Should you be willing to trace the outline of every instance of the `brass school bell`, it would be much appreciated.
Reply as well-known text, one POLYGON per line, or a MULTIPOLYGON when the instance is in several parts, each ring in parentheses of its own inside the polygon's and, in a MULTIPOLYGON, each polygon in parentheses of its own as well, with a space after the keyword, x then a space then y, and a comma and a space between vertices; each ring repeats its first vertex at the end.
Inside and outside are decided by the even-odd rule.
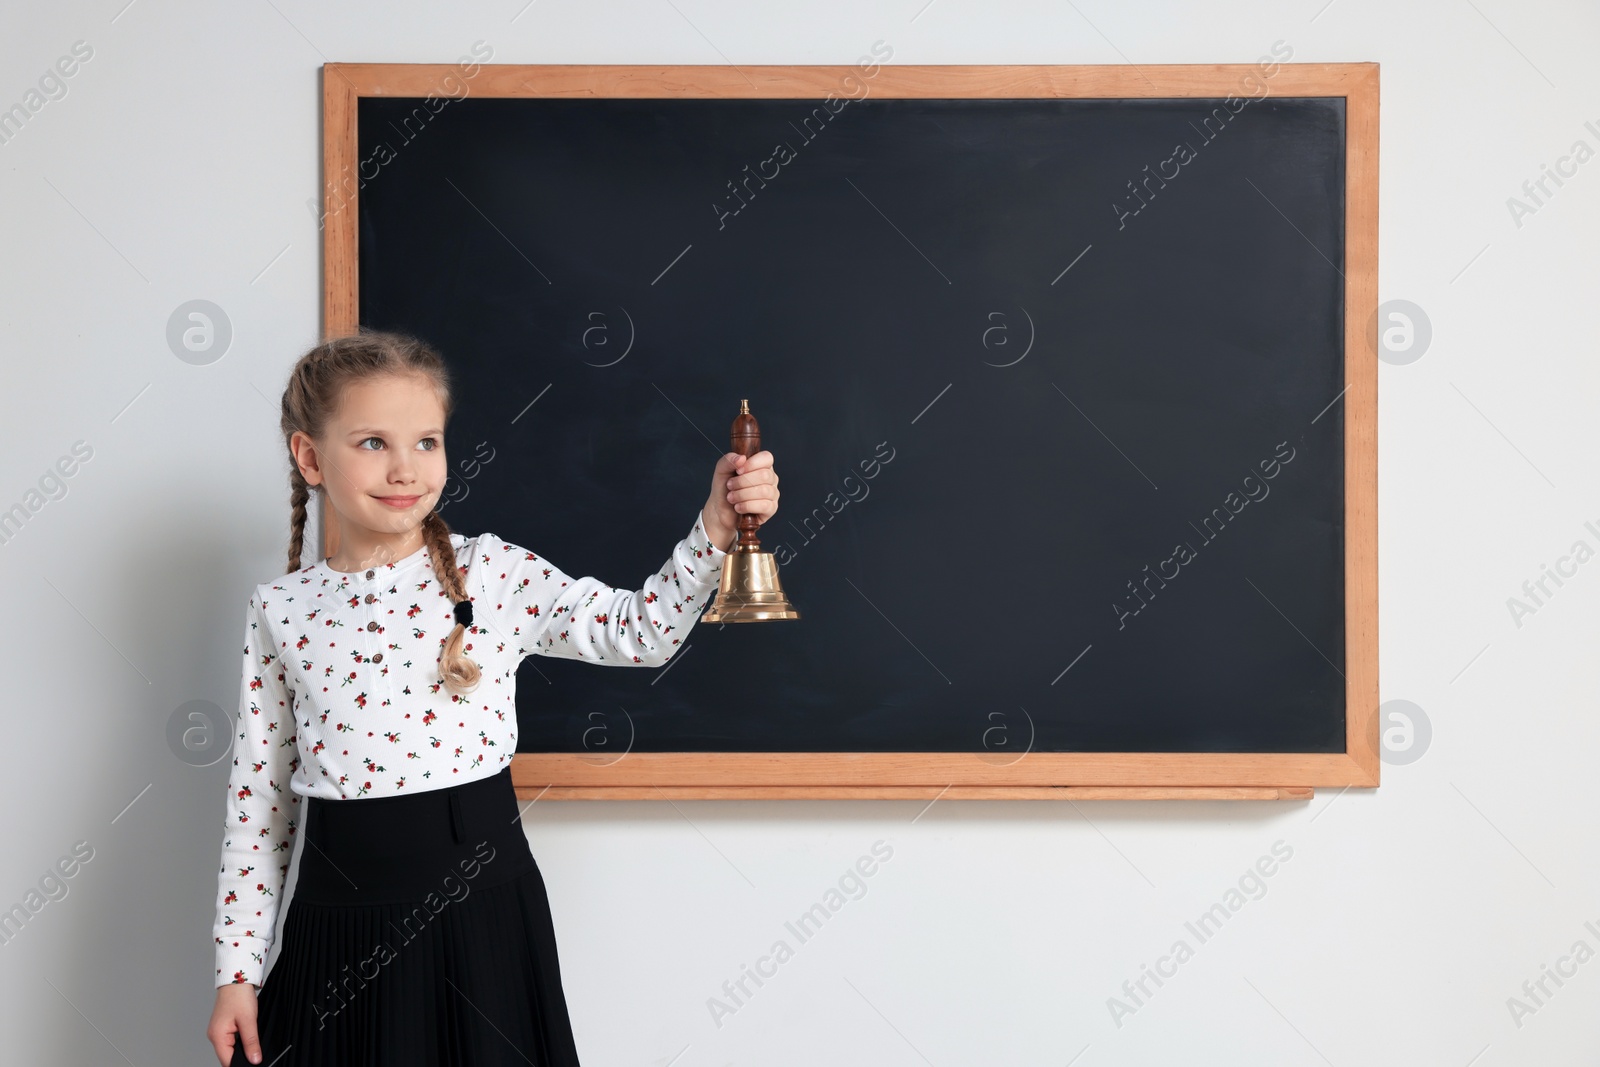
MULTIPOLYGON (((716 623, 797 620, 801 617, 783 592, 773 554, 761 550, 756 532, 761 523, 755 515, 745 513, 738 516, 738 540, 724 557, 719 590, 701 616, 701 621, 716 623)), ((740 412, 733 421, 730 433, 731 451, 748 458, 760 451, 759 425, 749 411, 747 399, 742 399, 740 412)))

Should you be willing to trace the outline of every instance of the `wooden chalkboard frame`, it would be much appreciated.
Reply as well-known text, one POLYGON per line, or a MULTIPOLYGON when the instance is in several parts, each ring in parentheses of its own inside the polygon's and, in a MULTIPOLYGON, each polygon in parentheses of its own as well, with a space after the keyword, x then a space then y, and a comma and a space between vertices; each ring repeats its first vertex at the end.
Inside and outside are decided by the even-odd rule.
MULTIPOLYGON (((1377 63, 1275 64, 1270 76, 1253 64, 1065 66, 883 65, 872 77, 871 94, 881 98, 1135 98, 1243 96, 1244 86, 1264 84, 1272 97, 1343 97, 1346 103, 1345 214, 1345 489, 1346 751, 1342 753, 1032 753, 998 762, 995 753, 753 752, 634 753, 602 759, 578 753, 516 754, 512 764, 519 797, 538 799, 1306 799, 1316 786, 1378 786, 1380 773, 1377 620, 1377 251, 1379 67, 1377 63)), ((438 97, 463 73, 455 64, 328 64, 324 64, 324 337, 354 333, 358 327, 357 100, 363 96, 438 97)), ((854 66, 485 65, 474 65, 469 92, 480 97, 825 98, 858 74, 854 66)), ((323 512, 325 556, 337 548, 335 516, 323 512)))

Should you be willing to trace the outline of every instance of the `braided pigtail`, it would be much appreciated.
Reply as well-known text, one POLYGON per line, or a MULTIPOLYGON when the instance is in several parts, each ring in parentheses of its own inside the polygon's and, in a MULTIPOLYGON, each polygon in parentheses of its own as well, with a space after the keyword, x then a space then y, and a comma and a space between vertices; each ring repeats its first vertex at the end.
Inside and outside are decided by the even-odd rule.
POLYGON ((288 572, 298 571, 301 567, 301 557, 308 510, 307 505, 310 495, 310 487, 291 457, 291 515, 290 536, 288 550, 288 572))
MULTIPOLYGON (((430 511, 422 525, 425 542, 428 548, 434 572, 452 605, 469 600, 462 572, 457 566, 448 526, 437 511, 430 511)), ((454 695, 463 695, 475 689, 481 677, 479 665, 464 653, 467 625, 458 620, 444 641, 440 657, 440 674, 446 688, 454 695)))

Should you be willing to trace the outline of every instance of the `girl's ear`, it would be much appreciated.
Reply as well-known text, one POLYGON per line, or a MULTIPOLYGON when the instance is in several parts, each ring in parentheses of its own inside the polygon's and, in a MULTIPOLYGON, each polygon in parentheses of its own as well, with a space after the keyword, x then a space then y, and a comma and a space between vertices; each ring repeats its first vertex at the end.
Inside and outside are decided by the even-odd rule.
POLYGON ((314 444, 308 436, 301 431, 295 431, 291 436, 290 447, 295 461, 306 483, 311 486, 319 486, 324 479, 318 465, 318 458, 314 444))

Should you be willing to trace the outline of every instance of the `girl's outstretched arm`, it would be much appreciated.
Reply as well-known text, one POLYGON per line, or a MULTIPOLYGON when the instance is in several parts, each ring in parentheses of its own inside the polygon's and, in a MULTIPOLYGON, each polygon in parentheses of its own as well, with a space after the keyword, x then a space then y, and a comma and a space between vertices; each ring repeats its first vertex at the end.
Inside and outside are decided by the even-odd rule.
POLYGON ((483 587, 476 602, 484 607, 491 626, 517 648, 519 656, 539 654, 618 666, 660 666, 670 658, 718 587, 725 552, 712 543, 698 515, 689 534, 674 546, 666 562, 637 589, 617 589, 592 576, 573 578, 536 552, 486 533, 478 535, 479 574, 483 587))
POLYGON ((754 514, 763 523, 777 510, 778 480, 769 450, 746 458, 730 451, 720 457, 714 470, 710 493, 689 534, 674 547, 666 562, 637 589, 621 591, 592 576, 573 578, 531 550, 484 533, 478 538, 480 598, 493 627, 524 656, 534 654, 579 659, 606 665, 660 666, 670 658, 715 593, 726 553, 734 541, 739 515, 754 514))

